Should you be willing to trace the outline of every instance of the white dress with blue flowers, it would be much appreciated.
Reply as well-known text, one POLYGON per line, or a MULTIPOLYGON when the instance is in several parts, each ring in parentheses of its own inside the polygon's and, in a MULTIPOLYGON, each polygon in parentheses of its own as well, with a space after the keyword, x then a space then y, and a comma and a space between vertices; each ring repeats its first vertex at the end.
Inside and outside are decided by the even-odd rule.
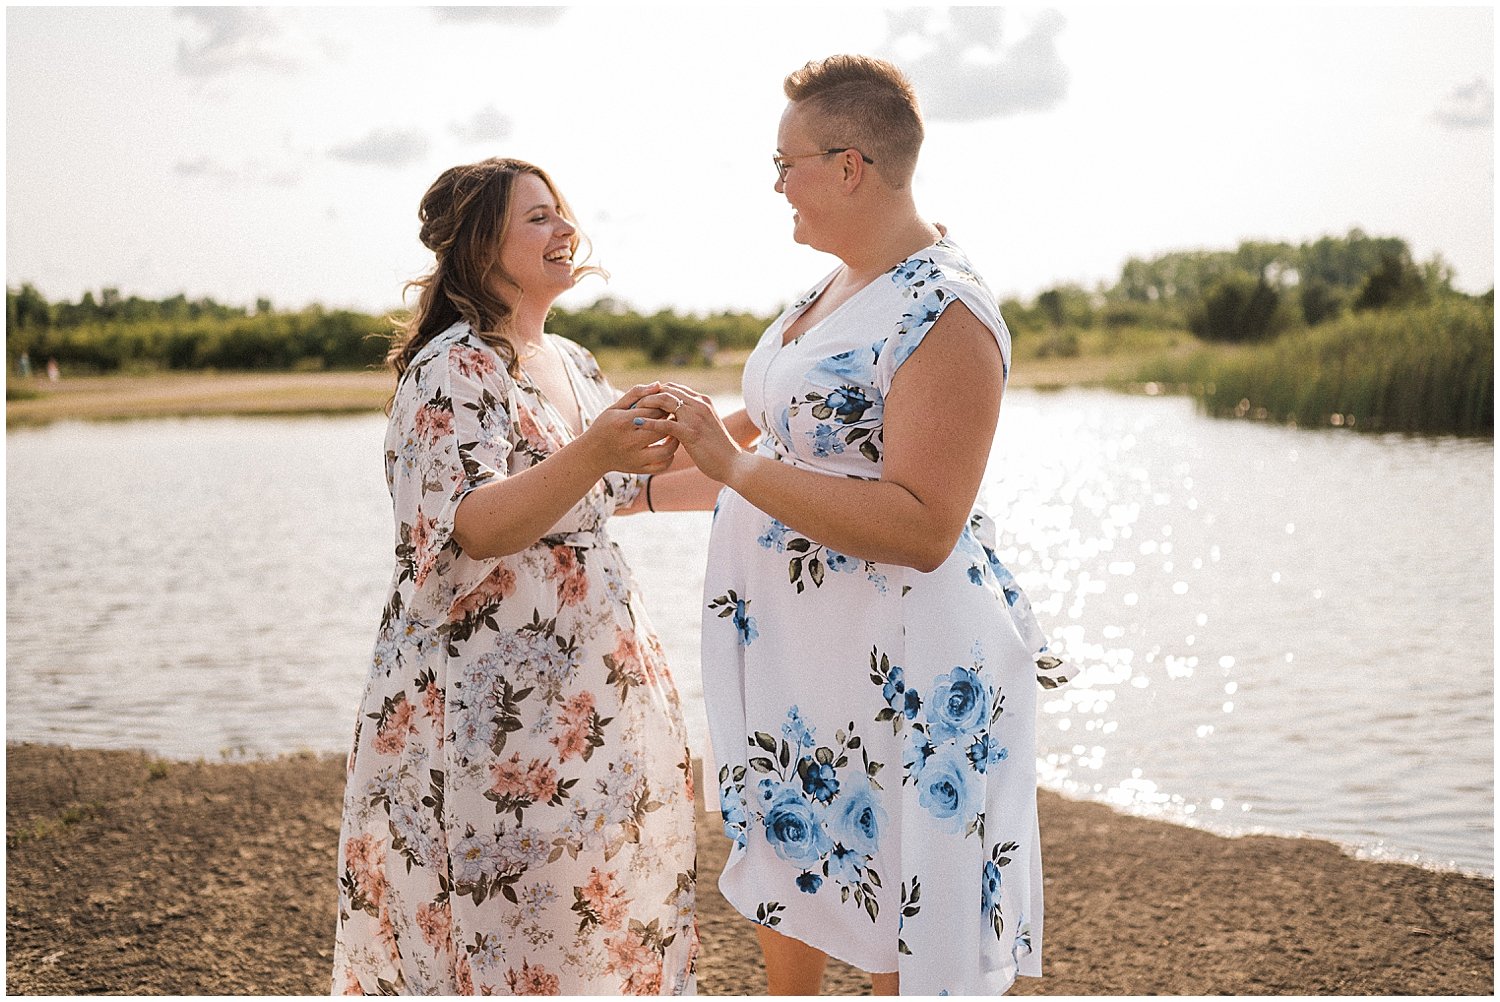
MULTIPOLYGON (((1005 991, 1017 975, 1040 976, 1042 885, 1036 812, 1035 723, 1037 682, 1049 688, 1067 680, 1017 584, 995 557, 992 521, 976 509, 948 560, 932 573, 845 556, 801 535, 726 488, 715 512, 705 589, 702 670, 726 832, 735 842, 719 883, 725 898, 746 916, 868 972, 900 972, 903 994, 991 994, 1005 991)), ((762 430, 760 454, 830 476, 875 479, 882 475, 883 401, 897 372, 950 302, 961 300, 997 337, 1008 374, 1011 338, 991 294, 958 248, 945 238, 885 274, 785 347, 781 333, 828 285, 831 275, 771 324, 744 368, 746 408, 762 430)))

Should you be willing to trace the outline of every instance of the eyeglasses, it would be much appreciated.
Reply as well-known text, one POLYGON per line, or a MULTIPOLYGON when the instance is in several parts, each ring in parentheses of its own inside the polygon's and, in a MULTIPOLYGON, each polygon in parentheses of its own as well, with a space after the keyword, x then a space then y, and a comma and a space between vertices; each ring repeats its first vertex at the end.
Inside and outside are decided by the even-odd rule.
POLYGON ((791 161, 812 157, 823 156, 850 151, 859 152, 862 160, 867 164, 874 165, 875 161, 855 148, 849 147, 827 149, 819 152, 796 155, 773 155, 772 159, 778 174, 778 182, 784 182, 787 171, 791 165, 791 161))

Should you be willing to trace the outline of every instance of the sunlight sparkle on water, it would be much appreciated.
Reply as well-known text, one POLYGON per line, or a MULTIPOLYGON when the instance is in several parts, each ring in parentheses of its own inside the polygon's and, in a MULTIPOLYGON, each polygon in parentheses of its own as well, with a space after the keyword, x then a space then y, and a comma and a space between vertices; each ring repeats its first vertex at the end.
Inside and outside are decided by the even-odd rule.
POLYGON ((1135 811, 1188 817, 1250 812, 1249 791, 1261 802, 1278 780, 1251 765, 1274 737, 1256 732, 1257 723, 1286 710, 1287 687, 1316 683, 1291 673, 1287 636, 1316 637, 1325 622, 1288 623, 1285 609, 1325 593, 1321 580, 1306 574, 1305 553, 1327 527, 1350 523, 1350 503, 1306 511, 1304 498, 1324 496, 1285 482, 1288 473, 1333 475, 1323 462, 1295 465, 1307 448, 1256 450, 1250 439, 1268 434, 1228 422, 1211 427, 1234 445, 1207 448, 1171 423, 1128 419, 1115 437, 1102 433, 1108 421, 1096 412, 1053 411, 1045 431, 1022 420, 1003 441, 1017 444, 991 474, 992 511, 1004 511, 1000 558, 1012 566, 1057 647, 1083 669, 1069 689, 1109 695, 1108 701, 1072 695, 1043 702, 1038 738, 1046 750, 1048 736, 1110 735, 1110 740, 1086 755, 1069 741, 1042 757, 1044 782, 1066 792, 1094 796, 1135 811), (1033 433, 1046 439, 1046 447, 1021 447, 1033 433), (1041 557, 1035 564, 1018 559, 1033 550, 1041 557), (1218 780, 1205 783, 1209 761, 1218 780), (1255 678, 1253 691, 1240 683, 1255 678))
MULTIPOLYGON (((1204 418, 1183 398, 1018 390, 1008 393, 981 501, 999 525, 998 555, 1023 585, 1052 644, 1079 669, 1073 684, 1042 695, 1037 723, 1039 774, 1047 787, 1177 821, 1308 834, 1493 872, 1493 535, 1472 512, 1493 510, 1493 443, 1299 430, 1204 418), (1411 651, 1446 670, 1413 674, 1411 651), (1391 587, 1399 586, 1400 628, 1390 628, 1391 587)), ((381 417, 343 419, 199 419, 110 426, 111 449, 98 449, 98 427, 67 424, 7 433, 7 737, 68 742, 76 746, 143 747, 171 757, 215 756, 230 746, 265 755, 290 750, 345 751, 389 571, 389 501, 380 472, 381 417), (76 456, 89 455, 94 481, 58 496, 76 456), (77 556, 110 552, 106 564, 77 556)), ((674 514, 618 520, 612 531, 631 561, 680 686, 694 752, 707 748, 697 648, 708 515, 674 514)))

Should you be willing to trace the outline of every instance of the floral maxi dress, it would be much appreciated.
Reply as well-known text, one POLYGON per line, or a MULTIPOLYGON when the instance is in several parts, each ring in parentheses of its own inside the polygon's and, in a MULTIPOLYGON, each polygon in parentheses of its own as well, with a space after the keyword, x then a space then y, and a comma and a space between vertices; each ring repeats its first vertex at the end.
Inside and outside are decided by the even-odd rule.
MULTIPOLYGON (((676 994, 692 991, 697 942, 694 920, 695 854, 692 774, 677 693, 621 555, 604 531, 605 519, 639 491, 638 478, 612 474, 603 479, 539 543, 511 556, 475 560, 452 540, 454 512, 469 489, 533 466, 566 443, 571 433, 558 412, 525 377, 513 380, 495 352, 460 323, 419 351, 397 388, 386 440, 386 474, 394 504, 396 565, 350 753, 338 859, 339 903, 333 983, 335 993, 472 994, 676 994)), ((565 355, 582 417, 587 423, 616 398, 590 355, 572 342, 553 339, 565 355)))
MULTIPOLYGON (((726 832, 734 842, 719 887, 741 914, 869 972, 899 972, 902 994, 991 994, 1006 991, 1017 974, 1040 976, 1042 886, 1035 798, 1035 693, 1066 680, 1016 582, 995 556, 993 523, 976 508, 947 562, 931 573, 850 557, 808 538, 725 489, 715 512, 705 586, 702 671, 726 832)), ((831 275, 771 325, 745 365, 743 389, 747 409, 762 431, 759 454, 826 475, 871 479, 882 475, 883 401, 899 369, 948 305, 960 299, 996 336, 1008 371, 1009 335, 992 296, 955 245, 944 239, 886 273, 785 347, 781 333, 826 287, 831 275)))

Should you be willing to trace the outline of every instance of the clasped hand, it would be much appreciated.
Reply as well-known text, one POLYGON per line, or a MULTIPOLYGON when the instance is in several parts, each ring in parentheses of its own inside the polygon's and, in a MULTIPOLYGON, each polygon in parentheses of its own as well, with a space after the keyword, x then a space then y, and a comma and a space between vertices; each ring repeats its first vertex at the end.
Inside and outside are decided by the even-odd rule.
POLYGON ((579 439, 589 444, 603 469, 616 472, 654 474, 664 472, 671 464, 679 444, 677 439, 655 430, 657 423, 670 424, 670 414, 681 405, 682 396, 658 382, 633 386, 609 407, 602 411, 579 439))
POLYGON ((672 414, 645 418, 639 428, 654 441, 664 436, 686 448, 700 472, 720 483, 729 483, 737 459, 745 455, 728 431, 709 398, 686 386, 671 382, 661 383, 662 393, 671 398, 659 403, 672 414))

